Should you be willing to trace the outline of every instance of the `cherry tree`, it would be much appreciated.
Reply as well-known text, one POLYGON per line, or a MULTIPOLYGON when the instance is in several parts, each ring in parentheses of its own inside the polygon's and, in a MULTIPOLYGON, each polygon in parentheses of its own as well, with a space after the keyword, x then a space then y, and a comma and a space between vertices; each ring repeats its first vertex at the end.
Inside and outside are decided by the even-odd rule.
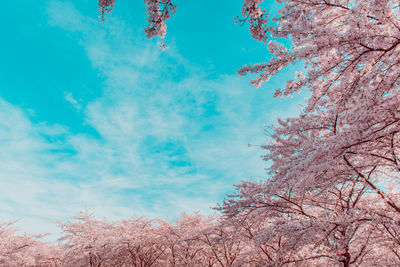
POLYGON ((198 236, 212 225, 214 224, 216 218, 202 216, 198 212, 193 215, 182 214, 181 218, 178 219, 175 224, 170 224, 165 222, 162 224, 163 232, 166 238, 166 245, 167 247, 166 252, 168 260, 168 264, 173 267, 178 266, 214 266, 217 261, 213 258, 209 257, 207 253, 207 245, 199 240, 198 236))
POLYGON ((67 222, 63 223, 59 222, 59 225, 63 231, 63 234, 59 241, 63 243, 64 252, 63 256, 67 266, 86 266, 97 267, 111 265, 114 256, 117 251, 113 248, 118 244, 118 240, 113 231, 114 229, 114 224, 93 219, 91 215, 87 212, 82 212, 77 216, 75 216, 73 222, 67 222))
POLYGON ((115 248, 118 252, 117 258, 119 264, 123 263, 129 266, 163 266, 167 260, 165 254, 166 247, 165 236, 161 226, 165 222, 158 222, 141 218, 132 218, 118 223, 117 227, 115 228, 114 235, 118 236, 118 241, 119 245, 115 248))
POLYGON ((399 263, 395 254, 397 247, 383 232, 382 216, 376 213, 377 207, 385 204, 380 197, 369 190, 362 181, 355 181, 349 176, 347 180, 339 182, 328 190, 302 191, 295 187, 286 189, 272 195, 265 190, 269 186, 268 181, 264 184, 246 182, 238 187, 241 191, 232 196, 222 209, 229 220, 221 220, 216 229, 225 234, 226 238, 238 246, 234 266, 335 266, 339 265, 346 266, 385 266, 399 263), (382 252, 387 250, 388 243, 395 249, 393 253, 382 259, 382 252), (370 202, 376 203, 376 207, 371 207, 370 202))
MULTIPOLYGON (((398 185, 399 177, 398 155, 399 151, 399 75, 398 60, 400 32, 398 25, 399 15, 397 3, 392 1, 316 1, 312 0, 300 1, 284 1, 278 16, 270 19, 268 13, 260 8, 261 1, 245 1, 242 20, 250 23, 250 30, 254 38, 267 44, 269 51, 273 56, 269 62, 244 66, 238 74, 256 73, 258 77, 251 82, 256 86, 260 86, 286 66, 302 61, 305 65, 305 73, 297 72, 292 80, 288 81, 285 88, 276 91, 275 96, 288 96, 305 88, 310 91, 311 96, 303 113, 297 117, 278 121, 279 125, 272 128, 271 142, 263 147, 267 150, 265 160, 272 162, 269 184, 262 189, 264 194, 271 196, 293 187, 300 191, 299 196, 317 191, 325 192, 333 189, 343 177, 351 177, 351 181, 361 182, 372 195, 374 199, 379 198, 386 212, 399 213, 398 185), (290 47, 286 47, 282 39, 290 39, 291 43, 290 47)), ((394 217, 378 213, 374 213, 389 220, 394 217)), ((394 236, 396 231, 392 229, 389 235, 394 236)), ((245 188, 248 184, 238 186, 245 188)), ((260 185, 249 185, 256 188, 260 185)), ((388 224, 397 225, 392 221, 388 224)))
POLYGON ((227 224, 222 223, 219 221, 217 221, 212 225, 198 234, 197 237, 202 243, 206 245, 206 254, 208 259, 213 259, 217 266, 226 267, 240 266, 241 254, 242 250, 245 248, 245 244, 241 238, 235 233, 236 229, 227 224))
POLYGON ((18 233, 18 229, 14 227, 15 222, 11 221, 12 222, 0 222, 0 265, 3 266, 58 266, 61 262, 61 258, 62 252, 60 248, 51 244, 39 241, 44 235, 30 235, 26 234, 20 235, 18 233))

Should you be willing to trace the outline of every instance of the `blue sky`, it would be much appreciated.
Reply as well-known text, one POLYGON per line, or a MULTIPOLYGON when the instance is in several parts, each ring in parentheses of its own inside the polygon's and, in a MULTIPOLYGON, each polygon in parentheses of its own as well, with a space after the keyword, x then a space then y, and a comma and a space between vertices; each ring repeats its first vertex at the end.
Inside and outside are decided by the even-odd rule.
MULTIPOLYGON (((95 0, 5 1, 0 19, 3 30, 0 45, 0 198, 0 220, 19 219, 18 226, 24 231, 36 233, 57 231, 54 221, 68 219, 86 208, 98 217, 112 220, 135 216, 143 216, 174 220, 181 213, 199 210, 205 214, 233 190, 232 184, 245 180, 257 180, 265 178, 266 163, 261 160, 262 149, 247 144, 262 145, 265 141, 264 126, 274 123, 277 117, 293 116, 298 112, 304 97, 276 99, 272 97, 274 90, 283 85, 285 80, 293 77, 295 69, 289 68, 260 88, 250 87, 250 77, 240 77, 235 73, 243 64, 266 61, 269 56, 265 46, 252 39, 246 27, 241 27, 233 23, 233 17, 240 14, 241 1, 179 1, 176 15, 168 21, 167 52, 161 52, 157 47, 157 40, 148 40, 144 37, 145 15, 142 1, 118 0, 113 12, 104 24, 97 22, 97 6, 95 0)), ((265 6, 273 10, 277 6, 265 6)))

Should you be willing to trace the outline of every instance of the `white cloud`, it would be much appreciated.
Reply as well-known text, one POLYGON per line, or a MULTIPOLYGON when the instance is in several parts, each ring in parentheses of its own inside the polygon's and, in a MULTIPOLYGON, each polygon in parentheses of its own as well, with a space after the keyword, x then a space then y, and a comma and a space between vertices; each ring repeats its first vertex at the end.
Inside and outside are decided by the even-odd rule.
POLYGON ((72 32, 85 30, 89 30, 87 27, 87 22, 90 18, 82 16, 80 12, 76 9, 72 3, 64 1, 50 1, 47 12, 50 14, 49 19, 49 25, 56 25, 72 32))
POLYGON ((82 107, 82 106, 73 96, 71 92, 64 92, 64 97, 67 102, 71 103, 71 104, 76 110, 80 110, 82 107))

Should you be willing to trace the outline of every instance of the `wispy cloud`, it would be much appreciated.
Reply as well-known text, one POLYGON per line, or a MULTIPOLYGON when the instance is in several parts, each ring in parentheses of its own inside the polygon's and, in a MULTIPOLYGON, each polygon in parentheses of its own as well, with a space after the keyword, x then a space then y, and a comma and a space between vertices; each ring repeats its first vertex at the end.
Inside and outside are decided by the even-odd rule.
POLYGON ((76 100, 73 96, 71 92, 64 92, 64 96, 66 101, 70 103, 76 110, 80 110, 82 107, 78 100, 76 100))

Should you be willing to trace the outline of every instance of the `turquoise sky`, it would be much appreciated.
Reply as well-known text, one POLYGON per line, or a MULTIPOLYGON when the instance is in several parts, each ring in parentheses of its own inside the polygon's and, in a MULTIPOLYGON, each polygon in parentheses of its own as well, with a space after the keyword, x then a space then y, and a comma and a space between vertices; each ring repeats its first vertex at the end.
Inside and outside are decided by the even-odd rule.
MULTIPOLYGON (((242 0, 216 1, 176 1, 178 8, 176 15, 168 22, 168 32, 166 40, 169 50, 162 52, 157 48, 157 40, 148 40, 144 37, 145 15, 143 2, 136 0, 118 0, 113 12, 104 24, 98 22, 97 1, 93 0, 21 0, 2 2, 0 57, 0 220, 21 219, 17 224, 22 230, 36 233, 57 231, 53 221, 68 219, 87 208, 99 218, 118 219, 135 215, 174 220, 181 213, 199 210, 205 214, 233 190, 232 184, 245 180, 258 180, 266 177, 265 170, 267 163, 260 160, 263 152, 257 145, 265 143, 264 125, 271 125, 279 117, 292 116, 298 112, 304 97, 277 99, 271 98, 275 89, 284 85, 284 81, 294 76, 294 68, 290 68, 260 88, 250 87, 250 77, 240 77, 235 73, 243 64, 267 61, 269 56, 265 46, 252 39, 246 27, 241 27, 233 23, 233 17, 240 14, 242 0)), ((276 10, 276 6, 265 5, 267 9, 276 10)))

